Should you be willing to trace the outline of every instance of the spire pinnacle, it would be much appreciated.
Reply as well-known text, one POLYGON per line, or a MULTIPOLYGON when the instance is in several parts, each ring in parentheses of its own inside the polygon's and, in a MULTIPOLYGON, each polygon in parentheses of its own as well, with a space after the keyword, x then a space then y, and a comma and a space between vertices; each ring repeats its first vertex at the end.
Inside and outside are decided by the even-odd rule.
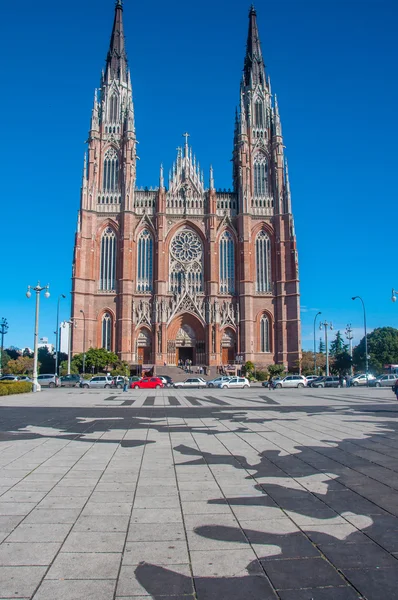
POLYGON ((114 21, 106 64, 106 77, 109 79, 118 79, 126 83, 127 83, 127 73, 128 71, 123 22, 123 5, 122 0, 116 0, 114 21))
POLYGON ((261 48, 257 23, 257 14, 253 4, 252 3, 249 14, 249 27, 246 52, 244 67, 244 82, 247 87, 251 82, 254 84, 266 84, 265 73, 265 68, 261 48))

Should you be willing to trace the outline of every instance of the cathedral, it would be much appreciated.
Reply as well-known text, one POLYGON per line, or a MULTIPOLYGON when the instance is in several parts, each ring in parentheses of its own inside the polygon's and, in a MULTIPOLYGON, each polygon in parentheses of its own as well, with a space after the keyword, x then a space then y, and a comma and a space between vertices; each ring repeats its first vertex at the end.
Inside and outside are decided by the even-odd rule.
POLYGON ((188 132, 183 135, 183 142, 166 179, 162 164, 159 170, 159 184, 156 189, 136 188, 136 131, 131 79, 125 44, 122 1, 117 0, 109 49, 100 89, 95 91, 88 142, 88 152, 84 162, 80 207, 75 241, 72 282, 73 353, 85 352, 89 347, 110 349, 133 368, 172 365, 189 360, 193 365, 214 366, 252 362, 260 369, 276 362, 296 371, 301 352, 298 258, 287 163, 277 100, 266 74, 259 37, 256 9, 250 8, 247 46, 240 88, 240 103, 235 118, 232 161, 233 167, 232 191, 216 190, 212 167, 206 180, 190 145, 188 132))

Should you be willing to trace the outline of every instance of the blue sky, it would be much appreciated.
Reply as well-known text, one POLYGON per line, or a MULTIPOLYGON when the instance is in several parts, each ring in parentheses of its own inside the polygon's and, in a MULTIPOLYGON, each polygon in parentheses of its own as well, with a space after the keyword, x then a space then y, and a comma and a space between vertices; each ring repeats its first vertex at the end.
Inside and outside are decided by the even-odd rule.
MULTIPOLYGON (((256 5, 263 51, 273 90, 278 96, 291 181, 299 253, 302 302, 303 348, 312 349, 314 315, 318 310, 340 330, 351 322, 357 343, 363 333, 362 305, 350 297, 360 295, 365 299, 369 329, 381 326, 398 326, 398 306, 391 303, 391 288, 398 285, 398 271, 395 264, 397 238, 394 227, 397 198, 397 49, 398 3, 394 0, 260 1, 256 5)), ((71 265, 83 159, 93 96, 106 55, 115 7, 112 0, 70 0, 64 3, 5 2, 1 27, 3 93, 0 97, 3 142, 0 147, 2 171, 2 234, 3 282, 0 298, 0 317, 7 317, 10 327, 4 345, 33 346, 34 301, 25 297, 27 284, 51 283, 51 299, 41 301, 40 335, 54 339, 57 296, 62 293, 68 297, 61 304, 61 318, 69 318, 71 265)), ((139 141, 138 185, 157 186, 160 161, 168 172, 185 130, 191 134, 190 142, 206 173, 213 163, 217 188, 231 187, 231 154, 235 106, 237 102, 246 41, 249 3, 236 0, 166 3, 154 0, 149 3, 125 1, 124 18, 135 103, 137 136, 139 141)))

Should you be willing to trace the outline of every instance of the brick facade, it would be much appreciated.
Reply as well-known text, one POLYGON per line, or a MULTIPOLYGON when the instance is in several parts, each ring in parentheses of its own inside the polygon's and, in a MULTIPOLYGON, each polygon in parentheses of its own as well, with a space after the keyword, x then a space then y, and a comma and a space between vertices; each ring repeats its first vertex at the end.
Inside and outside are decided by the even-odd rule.
POLYGON ((216 191, 212 169, 206 189, 203 175, 189 145, 187 133, 166 185, 161 166, 158 189, 136 189, 136 141, 131 81, 127 65, 123 28, 123 10, 120 0, 116 6, 115 17, 107 63, 100 90, 95 93, 88 144, 88 156, 85 161, 73 266, 72 313, 76 326, 73 331, 73 354, 92 347, 108 347, 131 364, 174 364, 180 359, 190 358, 194 363, 217 365, 233 362, 238 356, 262 366, 276 362, 294 368, 301 356, 298 262, 288 174, 277 102, 266 79, 254 8, 250 10, 247 50, 240 96, 240 109, 236 116, 233 159, 234 171, 233 192, 216 191), (221 254, 221 238, 227 230, 230 253, 221 254), (268 244, 266 253, 262 254, 260 237, 268 244), (143 235, 150 242, 138 242, 143 235), (223 286, 221 271, 226 278, 223 286))

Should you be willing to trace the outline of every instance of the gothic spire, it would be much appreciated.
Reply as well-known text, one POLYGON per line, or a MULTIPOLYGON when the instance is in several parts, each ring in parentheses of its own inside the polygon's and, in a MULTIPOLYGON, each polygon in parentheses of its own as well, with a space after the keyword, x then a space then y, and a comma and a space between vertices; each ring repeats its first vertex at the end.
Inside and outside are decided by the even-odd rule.
POLYGON ((259 84, 262 85, 266 85, 264 61, 262 55, 260 42, 257 23, 257 14, 253 4, 249 13, 249 27, 247 45, 244 66, 244 82, 246 86, 259 84))
POLYGON ((117 0, 115 7, 115 15, 108 54, 106 64, 106 80, 117 79, 126 83, 127 83, 127 74, 128 70, 127 63, 127 56, 125 46, 125 41, 123 23, 123 9, 122 0, 117 0))

